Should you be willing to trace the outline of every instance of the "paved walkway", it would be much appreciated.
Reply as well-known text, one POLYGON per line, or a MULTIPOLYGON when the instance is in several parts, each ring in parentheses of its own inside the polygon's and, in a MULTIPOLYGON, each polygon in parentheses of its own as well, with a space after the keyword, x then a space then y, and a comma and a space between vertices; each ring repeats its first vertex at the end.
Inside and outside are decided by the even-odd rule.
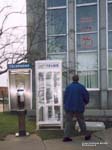
POLYGON ((82 136, 74 137, 72 142, 65 143, 61 141, 63 140, 61 139, 55 139, 42 141, 36 134, 33 134, 27 137, 16 137, 13 135, 8 135, 4 141, 0 141, 0 150, 112 150, 112 129, 109 129, 104 131, 95 133, 90 141, 84 141, 82 136))

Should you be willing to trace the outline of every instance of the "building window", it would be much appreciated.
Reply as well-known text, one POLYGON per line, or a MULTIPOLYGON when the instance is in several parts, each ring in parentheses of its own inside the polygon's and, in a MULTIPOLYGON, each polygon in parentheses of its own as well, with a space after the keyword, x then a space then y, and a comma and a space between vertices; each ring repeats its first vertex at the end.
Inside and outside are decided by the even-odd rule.
POLYGON ((94 3, 98 1, 96 0, 76 0, 76 4, 81 4, 90 3, 94 3))
POLYGON ((108 84, 109 88, 112 88, 112 1, 110 1, 108 0, 108 77, 109 75, 108 80, 109 86, 108 84))
POLYGON ((97 29, 97 9, 96 5, 91 5, 93 6, 87 6, 77 7, 77 32, 89 32, 96 31, 97 29))
POLYGON ((47 7, 59 7, 57 6, 61 7, 59 6, 65 6, 66 4, 66 0, 47 0, 47 7))
POLYGON ((47 48, 47 58, 50 59, 58 59, 63 61, 63 65, 67 66, 66 65, 67 59, 66 61, 67 55, 67 23, 67 17, 66 8, 67 10, 66 4, 66 0, 46 0, 47 4, 47 14, 46 20, 47 19, 47 36, 46 34, 47 38, 46 42, 47 48))
POLYGON ((76 52, 77 66, 77 71, 80 77, 80 81, 88 88, 98 88, 98 13, 97 8, 98 10, 97 1, 98 0, 76 0, 76 39, 77 43, 76 46, 77 54, 76 52))
POLYGON ((49 39, 47 41, 48 49, 48 53, 55 53, 56 54, 57 53, 66 52, 66 37, 64 36, 51 36, 47 38, 49 39))
POLYGON ((66 9, 65 8, 63 9, 58 9, 48 10, 47 15, 47 21, 48 25, 47 23, 48 30, 47 28, 48 34, 48 35, 61 34, 66 34, 66 9))
POLYGON ((81 51, 92 51, 97 49, 98 48, 97 39, 97 34, 95 33, 82 34, 84 33, 80 34, 77 34, 77 48, 78 52, 81 51))
MULTIPOLYGON (((63 64, 63 66, 66 66, 66 62, 67 58, 66 53, 64 54, 62 54, 58 53, 60 54, 56 54, 54 55, 50 54, 48 55, 48 59, 49 59, 53 60, 52 59, 56 60, 57 59, 62 60, 63 64)), ((62 69, 66 71, 66 68, 64 68, 62 69)))

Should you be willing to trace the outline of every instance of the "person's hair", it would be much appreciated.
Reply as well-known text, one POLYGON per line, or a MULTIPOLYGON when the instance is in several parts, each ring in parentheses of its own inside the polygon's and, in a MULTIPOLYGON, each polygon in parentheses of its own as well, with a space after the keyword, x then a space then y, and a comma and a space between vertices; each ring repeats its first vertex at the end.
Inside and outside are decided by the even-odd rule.
POLYGON ((76 73, 74 76, 73 74, 72 80, 76 82, 80 81, 79 80, 79 77, 76 73))

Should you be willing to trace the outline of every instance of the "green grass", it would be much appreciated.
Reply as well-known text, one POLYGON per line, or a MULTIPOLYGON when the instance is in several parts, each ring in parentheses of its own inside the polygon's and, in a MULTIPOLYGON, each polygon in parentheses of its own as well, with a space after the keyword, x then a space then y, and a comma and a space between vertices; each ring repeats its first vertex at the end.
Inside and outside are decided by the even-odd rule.
MULTIPOLYGON (((18 132, 18 118, 17 114, 8 112, 3 112, 5 113, 0 113, 0 140, 4 140, 4 137, 8 135, 9 134, 16 134, 14 133, 18 132)), ((63 130, 51 130, 47 129, 47 130, 44 129, 36 131, 36 122, 31 120, 28 120, 26 117, 26 131, 28 131, 31 135, 31 133, 35 133, 43 140, 57 138, 62 138, 63 136, 63 130)))
MULTIPOLYGON (((16 134, 14 133, 18 132, 18 117, 16 113, 4 112, 5 113, 0 113, 0 140, 4 140, 4 137, 8 135, 9 134, 16 134)), ((38 135, 43 140, 54 139, 59 138, 63 138, 63 130, 57 129, 51 129, 53 130, 47 129, 41 129, 37 131, 36 130, 36 124, 35 120, 29 120, 26 116, 26 132, 27 130, 30 134, 34 133, 38 135)), ((77 131, 76 130, 75 133, 72 135, 76 136, 80 134, 77 131)))
MULTIPOLYGON (((5 113, 0 113, 0 140, 2 140, 6 135, 11 134, 16 134, 14 133, 18 132, 18 118, 17 114, 13 114, 8 112, 3 112, 5 113)), ((31 133, 35 132, 35 127, 36 129, 35 125, 35 121, 29 121, 27 118, 26 121, 26 131, 30 132, 31 133)))
MULTIPOLYGON (((37 135, 41 137, 42 140, 46 140, 53 139, 61 138, 62 139, 64 135, 64 134, 63 130, 58 129, 54 130, 56 129, 52 130, 39 130, 37 133, 37 135)), ((72 135, 73 137, 83 135, 77 131, 75 131, 71 134, 74 134, 72 135)))
MULTIPOLYGON (((14 133, 18 132, 18 117, 16 113, 4 112, 5 113, 0 113, 0 140, 4 140, 4 136, 5 137, 9 134, 16 134, 14 133)), ((30 120, 26 118, 26 132, 27 130, 30 134, 33 133, 37 134, 42 140, 51 139, 58 138, 62 138, 63 136, 63 130, 52 130, 48 129, 46 130, 44 129, 36 131, 36 122, 34 120, 30 120)))
POLYGON ((52 130, 39 130, 37 133, 38 136, 40 136, 42 140, 55 139, 64 137, 63 136, 63 130, 57 130, 59 129, 55 130, 56 129, 52 130))

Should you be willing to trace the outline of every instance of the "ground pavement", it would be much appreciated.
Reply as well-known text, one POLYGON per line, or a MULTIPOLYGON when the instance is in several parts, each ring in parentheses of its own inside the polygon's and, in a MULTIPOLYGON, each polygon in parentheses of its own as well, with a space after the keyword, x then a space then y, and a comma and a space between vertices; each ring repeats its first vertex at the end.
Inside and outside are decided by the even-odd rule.
POLYGON ((83 136, 80 136, 74 137, 72 142, 62 142, 62 139, 54 139, 42 141, 36 134, 33 134, 29 136, 25 137, 15 137, 14 135, 10 135, 6 137, 4 141, 0 141, 0 150, 112 150, 112 128, 110 128, 110 129, 98 132, 93 134, 92 139, 88 141, 84 141, 83 136))

